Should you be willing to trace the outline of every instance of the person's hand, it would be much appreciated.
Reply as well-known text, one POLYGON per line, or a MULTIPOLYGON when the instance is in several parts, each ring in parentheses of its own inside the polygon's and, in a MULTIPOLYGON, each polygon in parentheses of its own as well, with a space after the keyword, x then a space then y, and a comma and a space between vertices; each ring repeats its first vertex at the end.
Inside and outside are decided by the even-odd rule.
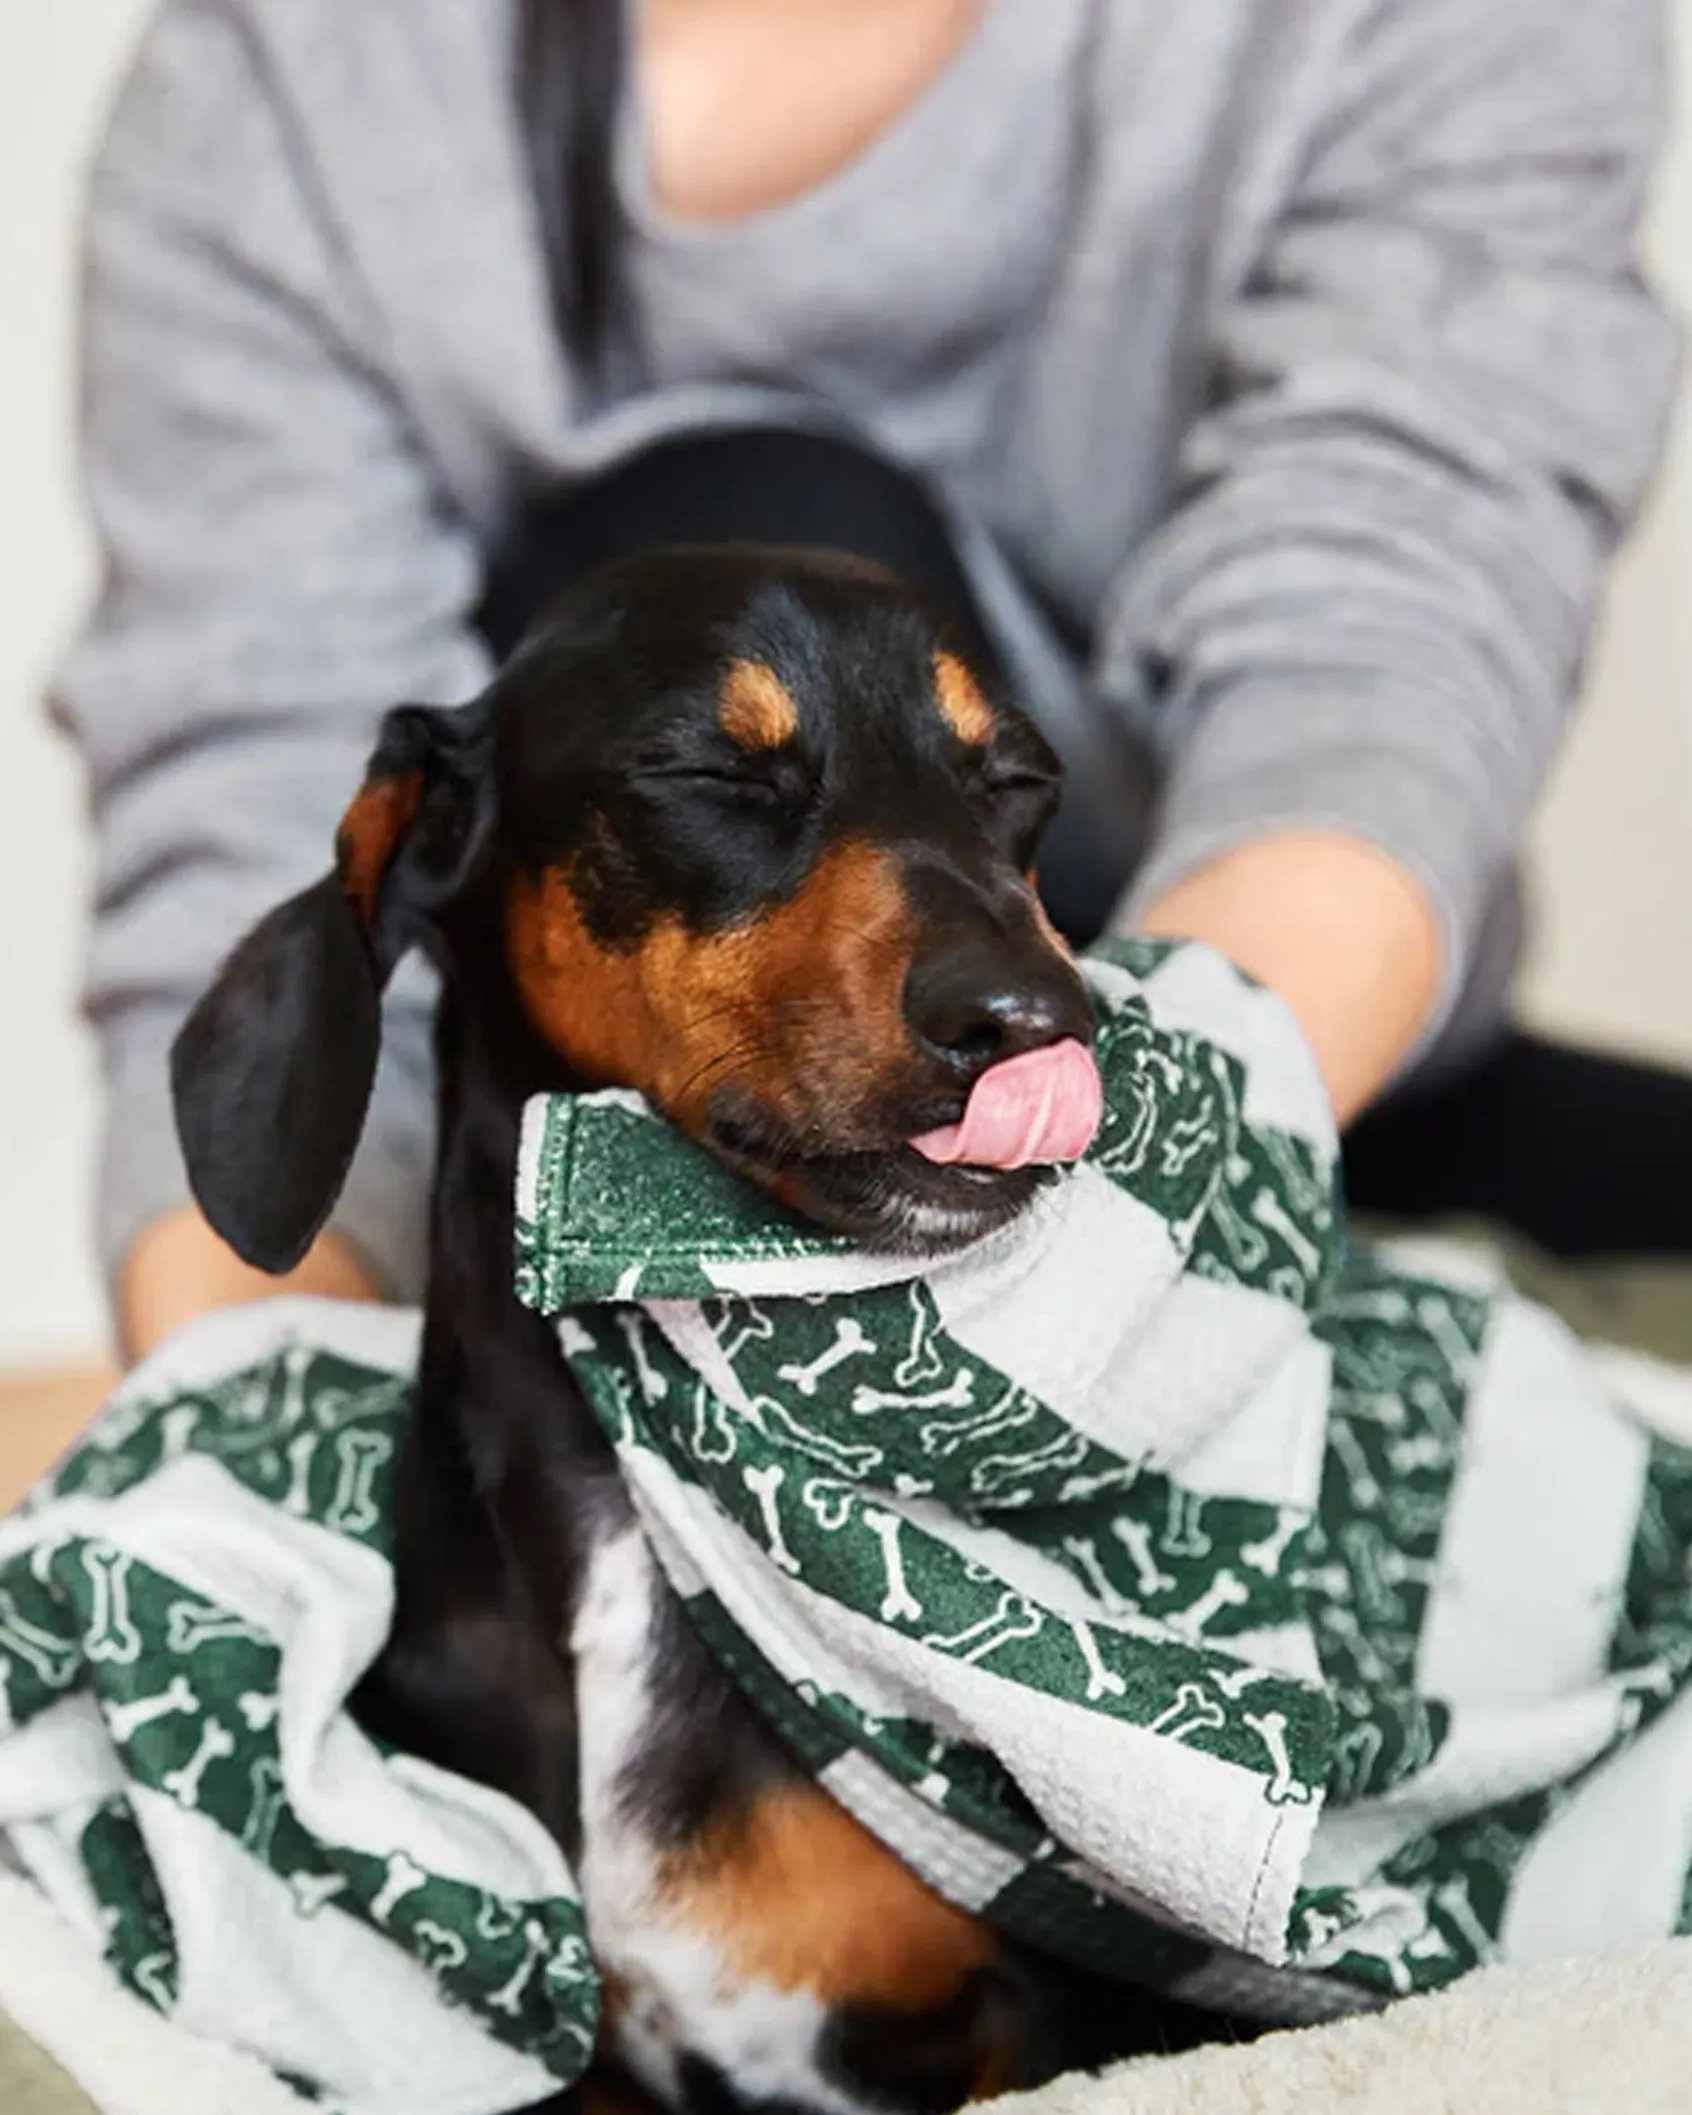
POLYGON ((1148 935, 1203 941, 1280 995, 1299 1021, 1314 1051, 1342 1128, 1366 1108, 1392 1077, 1432 1015, 1441 987, 1441 940, 1434 908, 1418 882, 1386 854, 1359 840, 1336 834, 1307 833, 1268 837, 1224 854, 1170 890, 1136 924, 1148 935))
POLYGON ((271 1277, 242 1262, 212 1230, 197 1209, 190 1205, 156 1220, 137 1237, 123 1262, 118 1289, 118 1326, 127 1363, 144 1356, 173 1331, 208 1311, 292 1292, 371 1302, 381 1297, 373 1278, 348 1245, 334 1235, 322 1235, 300 1265, 284 1277, 271 1277))

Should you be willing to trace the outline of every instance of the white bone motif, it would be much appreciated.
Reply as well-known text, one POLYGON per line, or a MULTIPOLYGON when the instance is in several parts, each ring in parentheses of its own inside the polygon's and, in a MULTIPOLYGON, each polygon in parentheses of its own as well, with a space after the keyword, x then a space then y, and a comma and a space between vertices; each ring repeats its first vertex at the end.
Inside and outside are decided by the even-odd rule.
POLYGON ((1430 1432, 1393 1440, 1387 1448, 1388 1459, 1395 1475, 1407 1478, 1417 1474, 1443 1473, 1451 1467, 1454 1456, 1453 1446, 1445 1437, 1430 1432))
POLYGON ((770 1342, 775 1334, 773 1319, 753 1300, 737 1300, 724 1303, 720 1317, 712 1320, 712 1328, 724 1357, 732 1364, 751 1342, 770 1342))
POLYGON ((1336 1291, 1332 1297, 1331 1312, 1348 1323, 1376 1322, 1390 1329, 1398 1329, 1409 1318, 1411 1311, 1409 1300, 1402 1291, 1391 1289, 1366 1290, 1348 1289, 1336 1291))
POLYGON ((29 1621, 21 1614, 11 1593, 0 1589, 0 1649, 27 1664, 41 1681, 51 1688, 63 1687, 70 1681, 77 1667, 79 1654, 75 1645, 29 1621))
POLYGON ((93 1608, 83 1651, 90 1661, 129 1665, 139 1657, 143 1641, 129 1614, 127 1579, 134 1560, 130 1555, 108 1547, 89 1545, 80 1554, 93 1591, 93 1608))
POLYGON ((120 1745, 127 1744, 142 1727, 171 1716, 194 1711, 198 1708, 198 1698, 187 1678, 179 1674, 173 1678, 166 1689, 148 1697, 136 1699, 126 1704, 108 1703, 105 1708, 106 1721, 113 1740, 120 1745))
POLYGON ((1184 1683, 1179 1686, 1174 1702, 1147 1727, 1148 1731, 1178 1742, 1187 1740, 1196 1732, 1222 1729, 1227 1723, 1227 1713, 1196 1683, 1184 1683))
POLYGON ((883 1462, 884 1448, 869 1442, 854 1443, 840 1440, 828 1431, 807 1427, 786 1403, 775 1398, 761 1396, 751 1399, 748 1409, 759 1430, 784 1434, 796 1441, 805 1451, 850 1478, 862 1479, 883 1462))
POLYGON ((1151 1531, 1148 1524, 1130 1517, 1119 1517, 1111 1522, 1112 1533, 1125 1549, 1135 1570, 1140 1594, 1146 1598, 1172 1590, 1178 1583, 1175 1577, 1162 1571, 1154 1559, 1151 1531))
POLYGON ((1205 1502, 1204 1495, 1172 1484, 1168 1494, 1166 1522, 1160 1548, 1167 1555, 1201 1559, 1213 1552, 1213 1540, 1202 1528, 1202 1515, 1205 1502))
POLYGON ((523 1930, 524 1956, 505 1985, 486 2000, 490 2007, 513 2017, 519 2012, 523 1995, 537 1967, 545 1958, 549 1943, 544 1925, 533 1919, 525 1923, 523 1930))
POLYGON ((1371 1783, 1385 1745, 1383 1730, 1371 1720, 1353 1723, 1338 1738, 1335 1748, 1336 1779, 1352 1786, 1354 1797, 1357 1789, 1371 1783))
POLYGON ((733 1460, 737 1442, 726 1406, 706 1381, 700 1379, 695 1382, 692 1402, 693 1428, 691 1447, 697 1461, 721 1464, 733 1460))
POLYGON ((1225 1610, 1246 1605, 1250 1598, 1249 1590, 1232 1571, 1222 1570, 1217 1573, 1208 1588, 1184 1609, 1170 1612, 1165 1619, 1171 1629, 1190 1639, 1199 1637, 1211 1621, 1225 1610))
POLYGON ((1104 1610, 1111 1615, 1131 1614, 1131 1606, 1116 1589, 1106 1574, 1094 1539, 1083 1537, 1066 1537, 1061 1545, 1080 1570, 1089 1589, 1104 1610))
MULTIPOLYGON (((1267 1258, 1269 1245, 1263 1233, 1238 1211, 1224 1193, 1215 1198, 1212 1208, 1212 1221, 1225 1243, 1237 1268, 1247 1274, 1256 1274, 1267 1258)), ((1238 1163, 1230 1163, 1231 1178, 1237 1180, 1236 1168, 1243 1173, 1238 1163)))
POLYGON ((938 1378, 943 1369, 944 1359, 938 1343, 937 1317, 920 1287, 914 1284, 909 1291, 913 1313, 912 1328, 908 1349, 893 1373, 895 1382, 899 1388, 911 1389, 938 1378))
POLYGON ((393 1441, 386 1433, 351 1430, 337 1434, 336 1445, 339 1469, 336 1491, 327 1514, 328 1525, 347 1533, 367 1533, 379 1526, 379 1516, 373 1494, 374 1477, 391 1456, 393 1441))
MULTIPOLYGON (((279 1421, 285 1430, 302 1420, 306 1412, 306 1379, 316 1356, 308 1344, 294 1344, 287 1349, 283 1358, 283 1396, 279 1421)), ((262 1390, 255 1388, 258 1404, 262 1404, 262 1390)))
POLYGON ((1493 1959, 1497 1951, 1497 1939, 1481 1921, 1473 1906, 1466 1878, 1460 1875, 1434 1888, 1433 1895, 1434 1904, 1451 1920, 1461 1938, 1470 1948, 1478 1965, 1493 1959))
POLYGON ((197 1809, 203 1780, 213 1763, 234 1756, 237 1745, 232 1735, 216 1718, 204 1722, 196 1752, 187 1764, 173 1771, 162 1773, 159 1780, 161 1790, 186 1808, 197 1809))
POLYGON ((881 1390, 867 1384, 861 1384, 854 1389, 851 1408, 855 1415, 864 1416, 883 1410, 920 1410, 969 1407, 972 1403, 975 1375, 968 1367, 960 1369, 951 1382, 938 1389, 912 1394, 881 1390))
POLYGON ((313 1430, 298 1435, 287 1445, 286 1454, 290 1469, 289 1486, 281 1502, 281 1509, 292 1517, 305 1517, 310 1511, 310 1470, 321 1436, 313 1430))
POLYGON ((1259 1192, 1253 1203, 1252 1215, 1258 1224, 1279 1237, 1304 1272, 1313 1277, 1320 1274, 1324 1259, 1321 1250, 1292 1219, 1273 1192, 1267 1189, 1259 1192))
POLYGON ((385 1924, 405 1897, 427 1884, 430 1876, 426 1870, 415 1863, 405 1851, 399 1850, 390 1855, 386 1862, 386 1876, 382 1886, 372 1901, 370 1911, 371 1919, 379 1925, 385 1924))
POLYGON ((251 1801, 241 1840, 244 1847, 262 1862, 268 1862, 277 1823, 286 1800, 280 1763, 275 1756, 265 1755, 255 1760, 249 1771, 251 1801))
POLYGON ((560 1351, 567 1360, 574 1357, 592 1354, 596 1347, 592 1333, 577 1317, 568 1315, 558 1318, 555 1327, 560 1351))
MULTIPOLYGON (((1328 1562, 1318 1565, 1307 1565, 1294 1574, 1294 1583, 1302 1593, 1326 1603, 1348 1602, 1352 1589, 1351 1575, 1347 1567, 1337 1562, 1328 1562)), ((1324 1607, 1323 1614, 1325 1620, 1328 1612, 1324 1607)))
POLYGON ((919 1436, 924 1454, 945 1456, 965 1441, 982 1444, 1028 1423, 1041 1413, 1041 1405, 1033 1397, 1026 1396, 1013 1382, 996 1401, 982 1410, 968 1405, 968 1415, 954 1419, 936 1418, 922 1425, 919 1436))
POLYGON ((170 1461, 179 1458, 188 1451, 196 1428, 201 1419, 201 1406, 194 1402, 176 1404, 164 1413, 160 1420, 160 1444, 162 1461, 170 1461))
POLYGON ((1273 1578, 1279 1571, 1296 1539, 1306 1525, 1305 1516, 1289 1510, 1282 1513, 1270 1535, 1261 1541, 1242 1546, 1240 1554, 1243 1563, 1267 1578, 1273 1578))
POLYGON ((1287 1720, 1282 1712, 1272 1711, 1261 1715, 1243 1714, 1243 1724, 1257 1734, 1269 1754, 1273 1775, 1264 1794, 1271 1805, 1311 1804, 1312 1788, 1297 1781, 1292 1772, 1289 1752, 1286 1741, 1287 1720))
POLYGON ((928 1496, 933 1493, 934 1485, 931 1479, 923 1479, 903 1471, 894 1473, 892 1481, 893 1494, 902 1499, 908 1499, 928 1496))
POLYGON ((1044 1612, 1013 1590, 1007 1590, 1000 1594, 996 1611, 955 1635, 929 1634, 921 1641, 926 1647, 946 1651, 967 1662, 978 1662, 1010 1642, 1034 1636, 1043 1626, 1044 1612))
POLYGON ((1359 1510, 1372 1510, 1378 1506, 1383 1494, 1368 1464, 1360 1443, 1342 1417, 1336 1417, 1329 1422, 1328 1442, 1340 1459, 1350 1484, 1352 1501, 1359 1510))
POLYGON ((299 1915, 308 1918, 315 1917, 327 1903, 346 1890, 348 1883, 344 1873, 314 1874, 296 1871, 287 1875, 287 1883, 299 1915))
POLYGON ((210 1605, 185 1600, 174 1603, 168 1613, 166 1639, 171 1652, 187 1655, 194 1653, 203 1643, 227 1639, 242 1639, 262 1643, 266 1642, 263 1633, 239 1615, 210 1605))
POLYGON ((923 1613, 922 1605, 909 1590, 904 1570, 900 1538, 903 1523, 898 1516, 865 1506, 862 1511, 863 1522, 880 1541, 888 1588, 880 1607, 880 1617, 883 1622, 919 1620, 923 1613))
POLYGON ((414 1929, 413 1942, 430 1971, 437 1976, 461 1967, 468 1957, 468 1946, 462 1937, 432 1920, 420 1920, 414 1929))
POLYGON ((1393 1617, 1399 1612, 1398 1589, 1408 1586, 1431 1590, 1439 1575, 1435 1561, 1408 1554, 1366 1523, 1350 1523, 1342 1532, 1342 1539, 1353 1566, 1360 1598, 1367 1610, 1393 1617))
POLYGON ((1105 1696, 1121 1697, 1126 1694, 1126 1682, 1121 1675, 1105 1666, 1091 1628, 1085 1621, 1071 1619, 1069 1625, 1081 1653, 1088 1677, 1086 1700, 1090 1702, 1105 1696))
POLYGON ((1371 1687, 1389 1687, 1395 1682, 1394 1670, 1374 1642, 1363 1630, 1353 1610, 1342 1602, 1332 1602, 1323 1610, 1322 1625, 1352 1653, 1363 1681, 1371 1687))
POLYGON ((1209 1677, 1215 1687, 1231 1702, 1238 1702, 1247 1689, 1271 1677, 1271 1670, 1261 1667, 1243 1666, 1232 1670, 1213 1668, 1209 1670, 1209 1677))
POLYGON ((478 1910, 475 1927, 477 1935, 485 1940, 494 1941, 510 1936, 517 1931, 522 1920, 522 1913, 516 1906, 494 1895, 485 1895, 478 1910))
POLYGON ((797 1575, 802 1568, 785 1543, 776 1499, 785 1479, 785 1470, 778 1464, 771 1464, 766 1470, 748 1466, 742 1472, 745 1485, 759 1504, 769 1545, 769 1556, 777 1568, 791 1575, 797 1575))
POLYGON ((1015 1489, 1019 1479, 1025 1480, 1038 1472, 1051 1471, 1074 1466, 1087 1457, 1089 1444, 1084 1434, 1060 1430, 1055 1437, 1021 1455, 1005 1454, 986 1457, 976 1463, 970 1474, 970 1489, 980 1497, 998 1497, 1015 1489))
POLYGON ((848 1489, 823 1478, 813 1478, 806 1483, 801 1494, 803 1504, 826 1532, 837 1532, 846 1525, 851 1516, 854 1504, 854 1494, 848 1489))
POLYGON ((1466 1379, 1474 1365, 1477 1354, 1457 1325, 1449 1300, 1437 1294, 1431 1294, 1417 1301, 1417 1318, 1434 1340, 1453 1373, 1460 1379, 1466 1379))
POLYGON ((237 1698, 237 1705, 247 1730, 255 1734, 266 1730, 274 1723, 279 1713, 280 1695, 258 1692, 244 1692, 237 1698))
POLYGON ((55 1531, 44 1531, 31 1548, 28 1559, 28 1570, 38 1584, 51 1587, 53 1580, 53 1564, 59 1553, 75 1538, 72 1529, 61 1527, 55 1531))
POLYGON ((808 1364, 790 1363, 777 1368, 778 1378, 792 1385, 800 1395, 808 1399, 815 1397, 824 1378, 849 1359, 875 1350, 876 1345, 853 1317, 843 1317, 837 1321, 834 1344, 808 1364))
POLYGON ((636 1370, 638 1384, 644 1401, 650 1405, 661 1402, 668 1394, 668 1379, 654 1366, 646 1342, 644 1317, 636 1313, 624 1311, 617 1318, 629 1346, 636 1370))

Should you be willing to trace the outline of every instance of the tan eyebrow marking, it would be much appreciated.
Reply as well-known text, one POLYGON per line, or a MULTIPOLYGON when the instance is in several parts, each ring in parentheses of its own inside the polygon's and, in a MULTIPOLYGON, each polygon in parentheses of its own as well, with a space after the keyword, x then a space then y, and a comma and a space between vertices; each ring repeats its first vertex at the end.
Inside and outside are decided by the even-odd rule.
POLYGON ((767 664, 743 659, 733 662, 720 692, 719 722, 725 732, 741 747, 750 751, 776 749, 794 738, 799 728, 798 706, 781 680, 767 664))
POLYGON ((975 679, 961 660, 949 652, 934 655, 933 672, 941 712, 961 741, 972 747, 983 747, 995 733, 997 724, 993 712, 975 679))
POLYGON ((374 926, 383 877, 422 801, 423 774, 414 771, 396 777, 366 780, 343 816, 337 835, 337 855, 344 888, 358 908, 366 927, 374 926))

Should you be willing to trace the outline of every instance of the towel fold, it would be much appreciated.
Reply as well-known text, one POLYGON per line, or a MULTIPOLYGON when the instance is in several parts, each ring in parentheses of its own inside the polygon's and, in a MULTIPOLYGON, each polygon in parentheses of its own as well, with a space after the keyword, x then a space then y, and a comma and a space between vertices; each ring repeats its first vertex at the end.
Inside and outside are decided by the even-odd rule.
MULTIPOLYGON (((658 1560, 725 1669, 844 1805, 951 1899, 1052 1950, 1183 1996, 1296 2021, 1442 1985, 1481 1962, 1618 1950, 1692 1924, 1692 1383, 1676 1369, 1589 1347, 1474 1266, 1349 1247, 1336 1194, 1336 1145, 1319 1079, 1285 1011, 1204 950, 1115 943, 1088 961, 1106 1109, 1095 1141, 1012 1228, 937 1262, 872 1256, 792 1219, 623 1094, 538 1101, 527 1114, 519 1175, 519 1295, 543 1313, 612 1443, 658 1560)), ((148 1362, 0 1535, 0 1845, 84 1947, 140 2000, 347 2115, 497 2115, 578 2076, 592 2047, 599 1993, 579 1896, 558 1847, 513 1803, 369 1741, 347 1709, 391 1619, 391 1463, 417 1347, 414 1316, 285 1300, 209 1318, 148 1362)), ((0 1947, 0 2006, 26 1995, 18 1948, 0 1947)), ((74 2069, 75 2021, 39 2037, 74 2069)))

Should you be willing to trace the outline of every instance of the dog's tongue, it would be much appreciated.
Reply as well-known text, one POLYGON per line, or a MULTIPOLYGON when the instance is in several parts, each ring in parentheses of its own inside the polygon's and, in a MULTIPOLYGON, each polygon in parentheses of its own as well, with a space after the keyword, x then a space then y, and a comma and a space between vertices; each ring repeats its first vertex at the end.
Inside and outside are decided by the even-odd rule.
POLYGON ((1037 1163, 1075 1162, 1083 1155, 1096 1133, 1102 1114, 1102 1085, 1092 1054, 1078 1041, 1068 1040, 1007 1059, 980 1076, 972 1089, 962 1122, 912 1139, 911 1147, 932 1162, 1009 1169, 1037 1163))

